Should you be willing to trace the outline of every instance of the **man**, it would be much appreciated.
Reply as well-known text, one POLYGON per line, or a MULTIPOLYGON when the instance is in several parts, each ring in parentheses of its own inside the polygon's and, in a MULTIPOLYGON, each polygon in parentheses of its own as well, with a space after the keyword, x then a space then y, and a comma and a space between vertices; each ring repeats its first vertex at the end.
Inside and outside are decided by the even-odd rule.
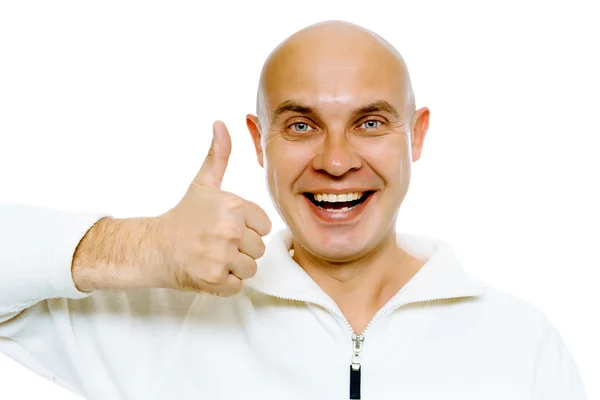
POLYGON ((112 219, 101 214, 76 214, 19 206, 2 209, 0 286, 0 349, 31 369, 90 399, 349 399, 586 399, 576 365, 555 328, 537 308, 466 276, 449 247, 438 239, 395 233, 396 215, 409 186, 412 162, 419 159, 429 121, 429 109, 416 109, 407 68, 395 48, 373 33, 349 23, 329 22, 308 27, 284 41, 266 61, 259 86, 256 116, 247 115, 247 125, 255 145, 258 163, 264 168, 271 197, 289 229, 275 235, 266 252, 262 238, 272 226, 262 208, 220 189, 232 145, 224 124, 215 122, 213 143, 204 164, 183 198, 173 209, 155 218, 112 219))

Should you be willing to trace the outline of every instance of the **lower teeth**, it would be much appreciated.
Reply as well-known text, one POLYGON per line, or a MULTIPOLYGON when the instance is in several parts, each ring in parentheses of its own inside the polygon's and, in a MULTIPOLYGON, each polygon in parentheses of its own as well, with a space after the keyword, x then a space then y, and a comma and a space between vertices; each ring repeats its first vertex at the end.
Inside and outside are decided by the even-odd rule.
POLYGON ((319 208, 328 212, 346 212, 353 209, 357 207, 359 205, 355 205, 355 206, 348 207, 344 207, 339 209, 334 209, 326 208, 319 206, 318 206, 319 208))

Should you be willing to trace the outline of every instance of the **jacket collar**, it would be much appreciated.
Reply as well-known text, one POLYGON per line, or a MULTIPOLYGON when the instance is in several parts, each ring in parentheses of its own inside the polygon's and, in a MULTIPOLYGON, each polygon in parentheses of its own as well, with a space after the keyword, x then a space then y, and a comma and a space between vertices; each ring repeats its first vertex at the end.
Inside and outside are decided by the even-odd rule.
MULTIPOLYGON (((432 300, 478 296, 484 292, 484 286, 464 272, 455 254, 447 243, 427 236, 397 233, 397 243, 399 247, 415 257, 426 261, 421 268, 387 304, 391 306, 432 300)), ((291 257, 290 252, 292 245, 292 234, 287 228, 275 233, 268 244, 265 254, 258 262, 258 274, 244 282, 247 287, 268 295, 284 299, 315 303, 333 309, 338 309, 333 301, 291 257)))

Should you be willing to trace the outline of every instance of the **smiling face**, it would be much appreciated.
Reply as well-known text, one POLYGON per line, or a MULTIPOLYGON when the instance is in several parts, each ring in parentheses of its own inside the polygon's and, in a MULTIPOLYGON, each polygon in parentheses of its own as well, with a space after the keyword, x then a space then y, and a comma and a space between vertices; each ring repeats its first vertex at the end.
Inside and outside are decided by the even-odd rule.
POLYGON ((265 66, 259 98, 258 118, 248 115, 247 123, 255 144, 260 163, 265 169, 269 191, 276 207, 302 248, 319 259, 331 262, 348 262, 364 256, 382 244, 394 232, 397 213, 409 187, 412 161, 418 159, 428 122, 429 110, 423 109, 415 113, 409 79, 404 64, 397 54, 378 38, 366 31, 351 25, 338 23, 314 26, 291 37, 273 53, 265 66))

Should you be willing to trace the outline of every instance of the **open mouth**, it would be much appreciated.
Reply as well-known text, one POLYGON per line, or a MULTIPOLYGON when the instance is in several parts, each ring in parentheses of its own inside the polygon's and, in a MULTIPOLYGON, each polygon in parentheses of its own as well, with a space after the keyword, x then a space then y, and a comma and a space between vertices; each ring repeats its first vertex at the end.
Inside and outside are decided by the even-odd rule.
POLYGON ((309 193, 303 193, 304 196, 308 198, 309 201, 319 208, 329 212, 347 212, 359 206, 367 200, 375 191, 367 191, 365 192, 358 192, 342 194, 309 193))

